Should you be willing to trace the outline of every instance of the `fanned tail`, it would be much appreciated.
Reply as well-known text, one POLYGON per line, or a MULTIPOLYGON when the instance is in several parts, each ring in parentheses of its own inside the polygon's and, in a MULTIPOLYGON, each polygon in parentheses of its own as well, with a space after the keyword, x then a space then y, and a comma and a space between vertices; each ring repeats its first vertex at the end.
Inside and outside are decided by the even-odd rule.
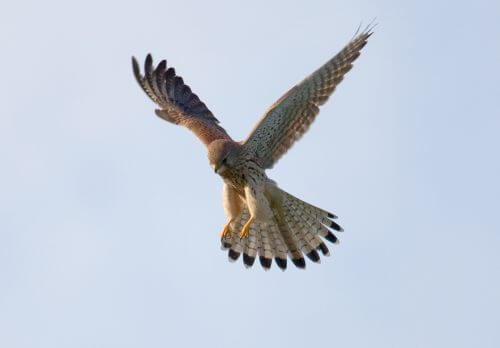
POLYGON ((329 250, 322 238, 332 243, 338 243, 338 238, 332 231, 344 231, 333 219, 337 218, 334 214, 303 201, 280 189, 275 187, 280 196, 279 204, 271 205, 274 216, 273 221, 256 221, 251 224, 248 237, 241 239, 239 235, 242 228, 251 215, 245 205, 240 214, 230 225, 231 234, 226 237, 221 241, 224 249, 228 249, 229 260, 235 262, 243 253, 243 262, 246 267, 251 267, 258 255, 262 267, 266 270, 270 268, 273 257, 276 264, 280 269, 285 270, 287 266, 287 255, 296 267, 304 269, 306 265, 304 254, 313 262, 320 263, 320 255, 318 251, 325 256, 330 256, 329 250))

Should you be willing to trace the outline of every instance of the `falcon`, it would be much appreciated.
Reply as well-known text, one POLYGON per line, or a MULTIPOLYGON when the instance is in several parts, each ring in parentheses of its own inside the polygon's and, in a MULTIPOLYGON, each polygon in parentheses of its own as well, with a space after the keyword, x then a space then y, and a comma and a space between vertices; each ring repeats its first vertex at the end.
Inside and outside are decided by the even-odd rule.
POLYGON ((242 141, 234 141, 222 127, 212 113, 176 72, 163 59, 154 69, 151 54, 146 56, 143 76, 137 60, 132 56, 133 72, 137 81, 149 98, 159 106, 155 111, 156 115, 171 123, 184 126, 193 132, 207 147, 210 166, 223 180, 223 205, 228 220, 221 233, 222 248, 228 251, 229 261, 235 261, 242 255, 244 266, 251 267, 257 257, 265 270, 270 269, 273 258, 279 269, 286 270, 288 257, 297 268, 306 268, 304 254, 313 262, 320 262, 319 250, 325 256, 329 256, 329 250, 324 241, 339 243, 335 232, 344 230, 334 221, 337 216, 302 200, 279 188, 276 182, 268 178, 265 171, 274 165, 308 129, 319 113, 319 107, 325 103, 349 70, 372 34, 373 26, 369 27, 355 36, 341 51, 308 77, 288 91, 270 107, 246 139, 242 141))

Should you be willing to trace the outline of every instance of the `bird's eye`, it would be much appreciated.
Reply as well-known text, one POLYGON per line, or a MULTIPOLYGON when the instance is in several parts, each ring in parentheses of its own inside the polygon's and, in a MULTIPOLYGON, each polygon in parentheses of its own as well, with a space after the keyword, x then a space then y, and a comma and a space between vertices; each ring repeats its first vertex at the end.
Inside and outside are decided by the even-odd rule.
POLYGON ((222 164, 226 164, 227 160, 227 157, 223 159, 222 164))

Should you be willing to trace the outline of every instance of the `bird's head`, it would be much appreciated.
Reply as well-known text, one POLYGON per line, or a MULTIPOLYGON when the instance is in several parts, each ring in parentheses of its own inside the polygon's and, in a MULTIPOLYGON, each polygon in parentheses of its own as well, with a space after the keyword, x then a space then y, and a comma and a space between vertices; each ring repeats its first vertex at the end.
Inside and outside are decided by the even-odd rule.
POLYGON ((225 139, 219 139, 214 141, 208 145, 208 157, 210 164, 216 173, 221 174, 228 169, 233 167, 236 163, 236 162, 241 150, 241 146, 237 143, 231 140, 225 139))

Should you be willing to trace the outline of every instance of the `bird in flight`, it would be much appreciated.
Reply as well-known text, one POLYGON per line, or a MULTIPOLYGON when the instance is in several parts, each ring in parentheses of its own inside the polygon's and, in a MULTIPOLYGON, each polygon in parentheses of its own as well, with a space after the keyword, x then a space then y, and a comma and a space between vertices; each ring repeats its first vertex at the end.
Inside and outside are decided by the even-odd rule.
POLYGON ((132 58, 133 72, 137 81, 144 91, 159 107, 155 111, 157 116, 171 123, 184 126, 191 130, 207 147, 210 166, 223 180, 223 205, 228 220, 221 233, 222 248, 228 251, 229 261, 236 261, 242 253, 244 266, 251 267, 257 257, 265 270, 270 269, 273 258, 280 269, 286 270, 288 256, 297 268, 305 268, 305 255, 314 262, 320 262, 319 250, 325 256, 329 256, 329 250, 322 239, 338 244, 338 240, 333 231, 343 231, 334 220, 338 217, 331 213, 308 203, 279 188, 276 182, 267 177, 265 170, 271 168, 307 130, 318 114, 320 106, 325 103, 349 70, 372 34, 373 26, 369 26, 350 41, 341 51, 308 77, 288 91, 270 107, 246 139, 242 141, 234 141, 207 107, 174 70, 163 59, 154 69, 151 54, 146 57, 142 76, 137 59, 132 58))

